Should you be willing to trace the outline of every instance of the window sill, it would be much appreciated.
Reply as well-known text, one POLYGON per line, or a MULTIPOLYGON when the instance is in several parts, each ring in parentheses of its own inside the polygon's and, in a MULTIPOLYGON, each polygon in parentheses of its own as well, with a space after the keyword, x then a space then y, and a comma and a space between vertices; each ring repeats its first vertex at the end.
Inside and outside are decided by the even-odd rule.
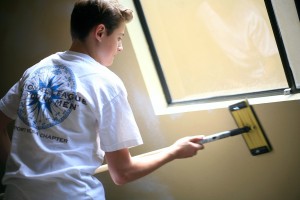
MULTIPOLYGON (((160 115, 174 114, 178 113, 189 112, 205 110, 211 110, 216 109, 227 108, 231 105, 244 100, 245 99, 234 99, 236 100, 231 100, 219 102, 205 103, 183 104, 177 105, 173 105, 162 107, 158 107, 154 105, 155 114, 160 115)), ((249 104, 252 105, 271 103, 287 101, 298 100, 300 99, 300 94, 298 93, 299 94, 283 95, 278 95, 274 96, 262 97, 248 99, 249 104)))

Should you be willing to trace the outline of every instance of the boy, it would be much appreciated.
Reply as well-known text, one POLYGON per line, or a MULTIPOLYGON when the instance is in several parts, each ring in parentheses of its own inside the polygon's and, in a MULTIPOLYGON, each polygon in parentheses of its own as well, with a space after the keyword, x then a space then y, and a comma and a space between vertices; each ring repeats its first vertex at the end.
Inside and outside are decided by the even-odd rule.
MULTIPOLYGON (((8 152, 11 147, 7 162, 6 173, 2 181, 6 186, 5 199, 11 200, 28 199, 32 200, 39 199, 51 200, 56 199, 77 199, 81 200, 90 199, 105 199, 104 189, 100 181, 93 176, 94 171, 101 165, 105 157, 108 164, 110 174, 114 182, 119 185, 135 180, 148 174, 172 160, 194 156, 203 147, 200 143, 202 136, 198 136, 182 138, 160 153, 146 157, 137 159, 131 157, 128 148, 142 144, 142 140, 132 112, 127 100, 127 93, 121 80, 106 67, 111 65, 117 53, 123 50, 122 41, 126 23, 132 19, 132 11, 124 8, 116 1, 110 0, 81 0, 76 2, 71 17, 71 27, 72 45, 68 51, 56 53, 48 57, 26 70, 19 82, 14 85, 0 101, 0 132, 2 142, 7 141, 5 145, 1 146, 1 152, 8 152), (11 146, 7 138, 6 127, 11 120, 15 120, 13 136, 11 146)), ((6 155, 4 155, 2 159, 6 161, 6 155)))

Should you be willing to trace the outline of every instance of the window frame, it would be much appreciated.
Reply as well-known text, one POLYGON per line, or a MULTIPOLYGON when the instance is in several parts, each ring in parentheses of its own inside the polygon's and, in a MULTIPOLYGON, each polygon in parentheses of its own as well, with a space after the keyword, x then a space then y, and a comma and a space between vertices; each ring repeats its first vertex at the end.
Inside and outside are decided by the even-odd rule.
MULTIPOLYGON (((153 61, 155 65, 156 70, 168 105, 172 105, 177 104, 195 103, 196 102, 203 103, 219 101, 238 99, 252 98, 259 97, 271 96, 283 94, 283 92, 288 88, 280 88, 273 90, 264 91, 239 94, 222 96, 192 100, 177 101, 172 99, 171 93, 168 87, 165 76, 163 72, 161 64, 154 44, 142 6, 140 0, 133 0, 136 11, 141 23, 142 28, 146 38, 153 61)), ((296 93, 298 92, 289 63, 286 53, 282 38, 281 39, 280 31, 275 15, 271 1, 272 0, 264 0, 271 24, 278 49, 283 66, 288 85, 290 89, 291 93, 296 93)))

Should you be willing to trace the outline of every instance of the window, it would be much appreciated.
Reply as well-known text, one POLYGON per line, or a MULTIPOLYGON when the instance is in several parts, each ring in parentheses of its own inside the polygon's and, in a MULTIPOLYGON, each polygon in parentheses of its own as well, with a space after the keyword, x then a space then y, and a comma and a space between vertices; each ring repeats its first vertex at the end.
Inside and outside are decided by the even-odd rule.
MULTIPOLYGON (((150 0, 133 0, 133 1, 151 58, 136 52, 141 65, 152 61, 167 105, 171 106, 179 103, 200 102, 212 102, 261 96, 280 95, 287 88, 291 88, 293 92, 297 92, 298 88, 293 75, 296 71, 291 69, 285 47, 279 31, 280 24, 277 20, 271 0, 195 0, 191 1, 181 0, 150 0)), ((134 38, 134 45, 139 51, 147 47, 139 44, 144 39, 137 39, 138 35, 137 28, 128 28, 134 38)), ((157 85, 152 77, 146 84, 151 93, 151 85, 157 85)), ((150 69, 142 70, 147 76, 152 73, 150 69)))

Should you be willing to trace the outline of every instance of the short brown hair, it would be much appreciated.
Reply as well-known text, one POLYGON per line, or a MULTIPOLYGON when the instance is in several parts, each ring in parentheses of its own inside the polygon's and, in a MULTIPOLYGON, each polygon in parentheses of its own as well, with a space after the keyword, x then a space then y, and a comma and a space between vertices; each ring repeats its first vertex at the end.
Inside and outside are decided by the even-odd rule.
POLYGON ((132 10, 125 8, 116 1, 118 0, 78 0, 75 4, 71 16, 71 33, 72 39, 78 39, 82 41, 85 39, 93 27, 100 24, 104 24, 107 30, 107 34, 109 35, 123 22, 127 23, 131 21, 133 17, 132 10))

